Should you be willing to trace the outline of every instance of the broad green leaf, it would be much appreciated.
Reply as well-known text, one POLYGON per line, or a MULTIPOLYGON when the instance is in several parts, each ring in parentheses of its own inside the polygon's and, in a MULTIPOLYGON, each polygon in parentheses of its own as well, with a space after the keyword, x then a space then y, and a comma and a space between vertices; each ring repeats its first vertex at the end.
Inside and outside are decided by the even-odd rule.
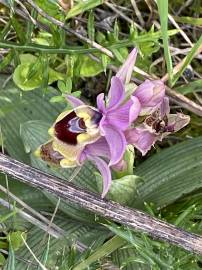
POLYGON ((103 66, 102 64, 95 61, 88 56, 86 55, 84 55, 77 60, 79 60, 79 64, 80 68, 79 71, 79 75, 85 77, 91 77, 95 76, 103 71, 103 66))
MULTIPOLYGON (((53 0, 55 1, 47 1, 41 0, 37 0, 35 1, 37 5, 41 8, 47 13, 51 16, 56 18, 59 19, 64 16, 61 15, 63 14, 62 13, 60 9, 60 7, 57 2, 57 1, 53 0)), ((48 23, 48 20, 46 20, 46 23, 48 23)))
MULTIPOLYGON (((21 96, 19 91, 13 83, 9 82, 6 88, 1 90, 1 95, 5 98, 0 99, 0 123, 3 136, 4 148, 7 153, 14 158, 29 164, 30 160, 29 154, 27 154, 23 142, 20 135, 20 126, 31 118, 32 119, 39 119, 47 121, 51 125, 59 113, 63 110, 64 106, 60 103, 55 106, 51 106, 48 101, 49 101, 50 97, 57 93, 53 88, 49 88, 49 94, 45 95, 41 91, 33 92, 27 92, 22 94, 21 96)), ((9 178, 9 190, 36 209, 42 209, 46 210, 51 209, 51 204, 43 194, 43 193, 31 187, 20 182, 9 178)), ((0 184, 5 186, 5 175, 0 174, 0 184)), ((2 75, 0 79, 1 86, 7 77, 2 75)), ((1 197, 6 198, 6 195, 1 193, 1 197)))
POLYGON ((44 78, 45 70, 46 69, 48 74, 48 78, 47 83, 50 84, 55 81, 59 80, 63 80, 64 76, 61 73, 57 72, 48 66, 44 66, 41 58, 38 58, 30 54, 24 54, 20 56, 21 64, 17 66, 13 74, 13 79, 16 85, 21 89, 25 91, 34 90, 32 89, 38 88, 42 86, 44 78))
MULTIPOLYGON (((100 235, 106 237, 107 231, 103 229, 99 226, 96 228, 92 226, 88 226, 84 223, 82 223, 73 220, 63 215, 54 217, 54 222, 61 228, 65 231, 64 237, 60 239, 56 239, 50 236, 49 250, 47 258, 46 267, 49 269, 57 269, 56 267, 60 266, 60 261, 63 256, 63 254, 67 255, 69 251, 69 246, 75 245, 76 241, 80 241, 84 245, 91 245, 94 241, 95 237, 98 238, 97 236, 100 235)), ((37 257, 41 261, 43 260, 44 252, 47 252, 48 235, 43 231, 36 227, 32 227, 28 232, 26 242, 37 257)), ((24 259, 23 261, 19 259, 16 263, 16 270, 28 269, 27 268, 29 264, 29 270, 35 270, 36 266, 32 256, 25 246, 24 246, 16 252, 16 256, 24 259)))
MULTIPOLYGON (((2 130, 4 141, 4 146, 7 152, 13 157, 19 160, 23 161, 28 162, 29 158, 27 154, 25 153, 23 144, 19 134, 20 130, 20 125, 25 122, 31 119, 35 120, 39 119, 43 121, 43 120, 51 124, 56 118, 59 113, 64 109, 64 105, 60 103, 55 106, 49 104, 48 100, 54 95, 58 92, 52 88, 49 88, 49 94, 44 95, 40 89, 37 93, 33 92, 24 92, 21 96, 19 91, 13 83, 9 82, 6 88, 1 90, 1 95, 12 101, 9 103, 6 100, 0 99, 0 122, 2 130)), ((4 80, 8 77, 2 75, 0 79, 0 85, 3 85, 4 80)))
MULTIPOLYGON (((123 205, 131 205, 134 199, 137 195, 137 190, 136 190, 138 179, 139 181, 139 177, 135 175, 128 175, 118 179, 114 179, 111 184, 110 189, 107 195, 107 198, 115 201, 123 205)), ((98 174, 96 174, 96 177, 99 191, 102 192, 102 177, 98 174)))
POLYGON ((35 63, 37 59, 37 57, 32 54, 27 53, 25 54, 20 54, 20 60, 21 64, 35 63))
POLYGON ((134 206, 138 208, 143 206, 144 200, 148 203, 152 202, 158 207, 163 207, 173 202, 182 196, 202 187, 202 136, 197 138, 194 138, 170 147, 154 155, 138 166, 134 173, 142 178, 143 182, 138 182, 138 193, 139 195, 134 204, 134 206))

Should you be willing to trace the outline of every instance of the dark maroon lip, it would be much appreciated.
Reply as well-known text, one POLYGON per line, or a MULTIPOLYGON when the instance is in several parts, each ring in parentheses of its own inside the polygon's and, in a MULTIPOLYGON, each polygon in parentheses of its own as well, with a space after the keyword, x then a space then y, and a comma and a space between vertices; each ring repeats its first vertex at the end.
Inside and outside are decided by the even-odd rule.
MULTIPOLYGON (((60 140, 63 142, 74 145, 78 144, 77 143, 77 137, 79 134, 86 133, 87 128, 83 119, 84 118, 79 118, 74 111, 73 111, 68 114, 62 119, 56 123, 54 128, 55 130, 55 136, 60 140)), ((98 125, 102 117, 102 114, 99 112, 94 110, 93 115, 91 120, 93 124, 98 125)))
POLYGON ((55 135, 57 138, 63 142, 74 145, 78 144, 77 143, 77 136, 82 133, 85 133, 86 131, 86 127, 84 122, 83 119, 77 117, 76 113, 73 111, 67 115, 62 119, 56 123, 54 128, 55 130, 55 135))

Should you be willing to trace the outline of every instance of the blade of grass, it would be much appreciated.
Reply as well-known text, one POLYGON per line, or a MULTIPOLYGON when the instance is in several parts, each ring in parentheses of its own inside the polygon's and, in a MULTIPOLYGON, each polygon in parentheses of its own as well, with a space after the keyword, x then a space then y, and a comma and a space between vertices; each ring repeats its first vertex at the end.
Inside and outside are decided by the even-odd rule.
POLYGON ((82 270, 87 268, 94 262, 102 258, 102 257, 107 256, 117 249, 123 246, 126 241, 120 237, 119 236, 115 236, 109 240, 100 247, 99 247, 85 260, 84 260, 72 269, 75 270, 82 270))
POLYGON ((38 259, 31 249, 30 248, 29 246, 22 235, 21 236, 21 237, 25 246, 26 246, 29 251, 35 260, 41 268, 43 270, 48 270, 38 259))
POLYGON ((191 25, 198 26, 202 26, 202 18, 198 18, 182 16, 182 17, 177 16, 173 16, 173 17, 177 22, 191 25))
POLYGON ((171 85, 173 73, 173 68, 171 56, 169 48, 169 45, 168 40, 169 42, 168 35, 168 0, 157 0, 157 4, 160 17, 161 27, 163 42, 164 52, 167 68, 167 69, 169 76, 169 82, 171 85))
POLYGON ((78 15, 83 12, 96 7, 97 6, 103 4, 104 1, 102 0, 88 0, 86 1, 82 1, 76 5, 72 8, 70 10, 67 14, 66 19, 69 19, 78 15))
POLYGON ((15 254, 11 244, 9 244, 9 250, 7 262, 4 268, 4 270, 15 270, 15 254))
POLYGON ((183 73, 187 67, 193 59, 197 53, 201 51, 202 49, 202 34, 199 39, 195 44, 188 54, 184 59, 181 66, 180 67, 178 72, 173 76, 172 85, 172 86, 175 85, 175 84, 180 77, 183 73))

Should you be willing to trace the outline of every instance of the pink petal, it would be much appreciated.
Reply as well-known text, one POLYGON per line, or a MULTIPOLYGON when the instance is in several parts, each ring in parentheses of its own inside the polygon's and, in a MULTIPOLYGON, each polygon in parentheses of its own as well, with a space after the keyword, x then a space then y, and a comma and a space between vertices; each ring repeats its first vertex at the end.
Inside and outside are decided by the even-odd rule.
POLYGON ((119 70, 116 75, 116 77, 117 77, 121 80, 123 84, 127 84, 130 81, 133 70, 133 69, 136 59, 138 51, 136 48, 134 48, 129 55, 125 62, 119 70))
POLYGON ((103 113, 103 111, 104 113, 106 109, 105 106, 104 97, 104 93, 100 93, 97 97, 97 107, 99 110, 99 111, 103 113))
POLYGON ((130 106, 129 117, 129 123, 131 123, 135 121, 139 115, 139 114, 141 110, 141 105, 138 99, 139 98, 134 97, 136 96, 131 96, 132 104, 131 108, 130 106))
POLYGON ((152 82, 153 81, 147 80, 146 79, 143 83, 138 86, 133 95, 138 98, 140 102, 143 106, 147 105, 148 101, 149 103, 153 96, 153 86, 154 86, 152 82))
POLYGON ((138 98, 140 102, 142 107, 141 114, 142 115, 150 114, 151 113, 159 107, 163 101, 163 100, 165 96, 165 87, 164 83, 160 80, 156 80, 152 81, 146 80, 134 91, 133 95, 138 98))
POLYGON ((107 193, 109 190, 111 183, 112 179, 111 178, 111 173, 109 167, 105 161, 98 157, 94 156, 87 155, 88 159, 92 161, 97 167, 101 174, 103 178, 103 189, 101 197, 104 198, 107 193))
POLYGON ((106 119, 108 122, 109 123, 114 126, 118 129, 122 130, 126 130, 133 121, 135 121, 139 114, 141 109, 141 106, 139 100, 135 97, 131 97, 131 99, 129 100, 124 104, 120 106, 116 109, 111 111, 111 109, 107 114, 106 119))
POLYGON ((88 145, 85 147, 85 151, 87 155, 96 156, 100 156, 105 157, 109 159, 110 155, 110 151, 109 146, 105 138, 103 137, 100 138, 100 139, 93 143, 88 145))
POLYGON ((154 134, 143 128, 134 128, 126 131, 125 132, 126 139, 128 144, 132 144, 133 145, 141 152, 143 156, 149 151, 158 138, 158 136, 154 134))
POLYGON ((85 105, 85 103, 84 103, 79 99, 71 95, 65 95, 65 97, 69 103, 70 103, 73 108, 75 108, 82 105, 85 105))
POLYGON ((160 115, 162 119, 164 116, 169 114, 170 110, 169 102, 169 98, 168 97, 164 97, 163 101, 160 106, 160 115))
POLYGON ((108 96, 109 96, 109 103, 107 107, 107 110, 113 110, 117 108, 120 105, 124 98, 125 92, 125 90, 122 81, 118 78, 114 76, 113 76, 111 80, 111 85, 108 96))
POLYGON ((122 131, 110 125, 103 125, 103 129, 105 133, 104 135, 109 146, 110 152, 110 161, 109 166, 111 166, 119 162, 123 156, 124 153, 126 148, 126 140, 124 135, 122 131))
POLYGON ((123 159, 121 160, 116 164, 112 166, 112 169, 119 172, 121 171, 125 171, 127 168, 127 162, 123 159))

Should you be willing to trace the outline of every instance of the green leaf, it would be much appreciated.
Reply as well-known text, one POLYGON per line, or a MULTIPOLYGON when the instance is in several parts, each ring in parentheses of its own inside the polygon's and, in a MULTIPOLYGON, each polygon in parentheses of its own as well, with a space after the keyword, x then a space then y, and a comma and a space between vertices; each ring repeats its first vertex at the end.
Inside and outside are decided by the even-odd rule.
POLYGON ((0 266, 3 266, 4 265, 6 260, 4 256, 2 256, 4 255, 0 253, 0 266))
POLYGON ((190 93, 198 92, 202 92, 202 79, 197 80, 192 82, 188 82, 190 83, 183 85, 176 88, 174 89, 177 91, 178 91, 183 94, 186 95, 190 93))
POLYGON ((12 50, 11 49, 8 53, 3 59, 0 63, 0 70, 2 70, 8 66, 12 61, 14 56, 14 51, 12 50))
MULTIPOLYGON (((51 105, 48 101, 54 95, 58 92, 52 88, 49 88, 49 94, 44 95, 44 94, 40 89, 36 93, 31 91, 29 92, 24 92, 21 96, 19 91, 13 83, 9 82, 6 87, 6 88, 1 91, 2 96, 6 97, 7 99, 11 100, 11 103, 6 101, 7 100, 0 99, 1 116, 0 120, 4 141, 5 142, 4 146, 8 153, 13 157, 19 160, 26 162, 29 160, 28 156, 25 152, 20 135, 20 125, 27 121, 31 119, 33 120, 40 119, 47 122, 51 124, 56 118, 59 113, 63 110, 65 106, 60 103, 55 106, 51 105)), ((0 79, 1 86, 7 77, 2 75, 0 79)))
MULTIPOLYGON (((57 18, 57 19, 61 19, 63 17, 62 13, 60 9, 60 7, 57 3, 57 1, 49 1, 39 0, 35 0, 36 4, 40 7, 47 13, 51 16, 57 18)), ((46 24, 48 21, 49 20, 46 20, 46 24)))
POLYGON ((61 73, 57 72, 46 65, 45 67, 41 58, 36 58, 36 57, 29 54, 24 54, 26 55, 21 55, 20 60, 21 58, 21 64, 17 66, 15 70, 13 75, 13 79, 16 85, 21 89, 25 91, 33 90, 42 86, 44 79, 45 70, 48 70, 48 84, 50 84, 55 81, 59 80, 63 80, 64 76, 61 73))
POLYGON ((92 10, 91 10, 88 17, 88 22, 87 26, 88 32, 88 36, 90 40, 94 41, 95 35, 95 30, 94 19, 94 15, 92 10))
POLYGON ((79 1, 81 2, 77 4, 72 8, 70 10, 67 14, 66 19, 69 19, 78 15, 81 13, 90 9, 92 9, 99 5, 101 5, 103 2, 103 0, 87 0, 85 1, 79 1))
MULTIPOLYGON (((84 223, 80 223, 69 218, 63 214, 54 218, 54 223, 56 223, 59 227, 65 231, 64 238, 56 239, 52 237, 48 237, 45 232, 38 228, 33 226, 28 232, 26 241, 29 246, 34 253, 40 261, 43 261, 45 253, 47 255, 46 260, 46 267, 49 269, 59 269, 61 262, 62 256, 67 257, 69 252, 69 246, 75 246, 76 241, 80 241, 84 245, 91 245, 94 241, 95 237, 99 235, 106 237, 106 232, 108 231, 102 229, 98 224, 97 228, 92 226, 88 226, 84 223), (47 253, 47 246, 49 249, 47 253)), ((30 270, 36 270, 36 266, 32 256, 28 250, 24 245, 16 252, 16 256, 25 260, 17 260, 15 270, 22 270, 27 269, 28 265, 30 270)))
MULTIPOLYGON (((115 201, 123 205, 131 205, 134 199, 137 195, 137 189, 136 191, 137 182, 139 179, 139 177, 135 175, 129 175, 122 177, 123 178, 113 180, 109 191, 107 195, 107 198, 115 201)), ((100 193, 102 192, 102 177, 98 174, 96 174, 96 178, 98 186, 100 193)))
POLYGON ((157 0, 158 10, 159 12, 161 25, 161 29, 163 40, 164 53, 167 67, 168 75, 169 73, 169 78, 170 82, 172 82, 173 72, 172 60, 169 48, 168 29, 168 0, 157 0))
POLYGON ((198 26, 202 26, 202 18, 197 18, 191 17, 185 16, 187 17, 183 16, 178 17, 180 16, 173 16, 173 18, 174 18, 176 22, 178 22, 186 24, 198 26))
POLYGON ((6 265, 4 266, 4 270, 16 270, 16 259, 14 251, 11 244, 10 246, 9 244, 9 253, 8 258, 6 262, 6 265))
POLYGON ((11 22, 14 29, 17 35, 18 40, 19 38, 20 43, 24 43, 25 41, 25 35, 23 27, 20 22, 20 20, 19 20, 13 16, 11 18, 11 22))
POLYGON ((79 62, 80 70, 79 75, 85 77, 92 77, 97 75, 103 71, 103 66, 102 64, 95 61, 88 56, 86 55, 81 56, 83 57, 79 57, 79 62))
POLYGON ((14 251, 16 251, 20 249, 24 244, 23 239, 22 241, 22 236, 25 240, 26 238, 26 233, 24 232, 19 231, 15 232, 12 232, 8 234, 7 238, 9 242, 9 244, 11 244, 14 251))
POLYGON ((108 63, 109 65, 110 59, 107 55, 103 54, 102 53, 101 58, 103 70, 106 74, 107 67, 108 63))
POLYGON ((139 195, 133 205, 133 206, 138 208, 143 207, 144 200, 148 203, 152 202, 158 207, 163 207, 173 202, 182 196, 202 187, 202 136, 197 138, 194 138, 170 147, 154 155, 141 164, 136 168, 135 173, 142 178, 143 182, 138 182, 137 190, 139 195))
POLYGON ((65 97, 64 97, 60 95, 61 96, 57 96, 51 97, 50 102, 53 103, 59 103, 57 102, 61 103, 59 102, 66 103, 65 97))
POLYGON ((69 93, 70 95, 72 88, 72 79, 69 77, 67 77, 65 81, 58 81, 58 86, 59 90, 63 93, 69 93))
MULTIPOLYGON (((0 241, 0 249, 7 249, 8 247, 8 243, 4 241, 0 241)), ((0 254, 1 254, 1 253, 0 252, 0 254)))
POLYGON ((172 82, 172 86, 176 83, 187 67, 191 62, 195 56, 195 55, 200 47, 201 47, 202 43, 202 35, 201 35, 197 42, 194 45, 190 51, 185 58, 182 65, 179 70, 174 76, 172 82))
POLYGON ((105 256, 107 256, 113 252, 117 249, 124 245, 126 241, 121 238, 117 236, 115 236, 109 240, 100 247, 99 247, 87 258, 73 268, 73 270, 82 270, 86 269, 94 262, 98 260, 99 260, 105 256))

